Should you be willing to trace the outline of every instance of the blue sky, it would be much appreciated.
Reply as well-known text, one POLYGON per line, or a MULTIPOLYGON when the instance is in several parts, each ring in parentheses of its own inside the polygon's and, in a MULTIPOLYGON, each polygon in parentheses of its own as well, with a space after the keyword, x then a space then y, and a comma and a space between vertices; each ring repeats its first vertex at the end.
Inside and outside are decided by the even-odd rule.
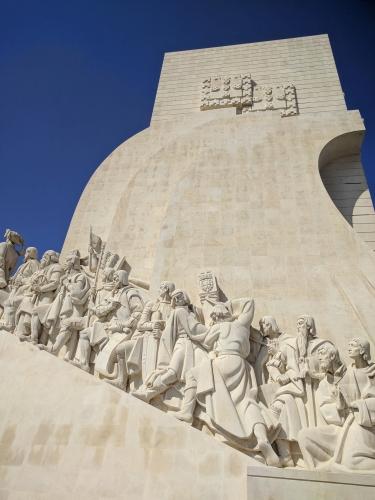
POLYGON ((220 0, 146 0, 133 1, 121 0, 0 1, 0 139, 1 205, 0 232, 9 227, 22 233, 29 244, 37 246, 41 252, 49 248, 60 249, 78 199, 91 174, 108 154, 123 141, 149 125, 151 113, 164 52, 328 33, 349 109, 360 109, 367 128, 367 135, 363 149, 363 160, 371 191, 375 195, 375 56, 375 0, 318 0, 307 2, 292 0, 233 0, 229 2, 220 0))

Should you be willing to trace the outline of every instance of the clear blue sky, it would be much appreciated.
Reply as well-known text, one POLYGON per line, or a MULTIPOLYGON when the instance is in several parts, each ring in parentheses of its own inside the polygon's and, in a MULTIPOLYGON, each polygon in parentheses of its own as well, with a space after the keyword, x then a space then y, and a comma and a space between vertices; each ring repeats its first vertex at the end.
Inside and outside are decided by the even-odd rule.
POLYGON ((371 191, 375 194, 375 0, 316 0, 311 2, 299 0, 188 0, 132 0, 74 0, 30 0, 0 1, 0 144, 1 200, 0 232, 9 227, 22 233, 29 244, 35 245, 42 251, 49 248, 60 249, 76 204, 89 177, 105 157, 124 140, 148 126, 164 52, 328 33, 349 109, 360 109, 368 131, 363 151, 363 159, 371 191))

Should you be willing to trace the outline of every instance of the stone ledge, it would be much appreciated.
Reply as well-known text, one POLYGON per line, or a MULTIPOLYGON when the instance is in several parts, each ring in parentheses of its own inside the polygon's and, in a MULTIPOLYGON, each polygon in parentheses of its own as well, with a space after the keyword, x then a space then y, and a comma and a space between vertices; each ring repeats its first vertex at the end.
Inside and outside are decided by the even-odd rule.
POLYGON ((288 499, 289 500, 303 498, 303 500, 323 500, 331 498, 340 498, 340 500, 352 500, 356 495, 360 495, 361 500, 373 500, 375 495, 375 475, 356 473, 312 471, 293 469, 281 469, 249 466, 247 474, 248 500, 255 500, 260 497, 263 500, 271 500, 277 498, 280 500, 288 499))

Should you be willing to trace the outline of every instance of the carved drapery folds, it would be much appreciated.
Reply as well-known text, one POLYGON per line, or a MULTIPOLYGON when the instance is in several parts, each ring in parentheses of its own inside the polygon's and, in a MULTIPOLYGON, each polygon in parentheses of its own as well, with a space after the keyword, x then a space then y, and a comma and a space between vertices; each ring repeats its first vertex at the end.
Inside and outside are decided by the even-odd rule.
POLYGON ((282 118, 299 114, 298 107, 296 89, 292 83, 287 83, 283 85, 257 85, 249 73, 244 75, 224 76, 215 76, 205 78, 202 83, 201 98, 201 104, 200 108, 202 111, 216 109, 231 107, 235 107, 237 114, 266 111, 279 111, 282 118))
MULTIPOLYGON (((129 279, 130 266, 125 259, 110 251, 99 237, 91 232, 88 257, 82 257, 78 250, 72 250, 61 265, 59 252, 45 251, 39 266, 36 248, 30 246, 25 252, 25 261, 2 291, 6 299, 0 306, 0 334, 11 334, 76 366, 103 379, 117 388, 174 415, 177 419, 201 429, 207 429, 213 436, 270 466, 366 472, 375 472, 375 365, 370 358, 370 345, 365 339, 353 338, 348 345, 349 366, 345 366, 336 347, 329 341, 319 337, 314 318, 306 314, 297 317, 295 335, 282 332, 273 316, 262 316, 258 329, 252 323, 256 303, 249 297, 228 300, 212 270, 201 271, 197 280, 200 305, 193 304, 187 292, 169 281, 162 281, 157 296, 152 296, 143 280, 129 279)), ((274 104, 274 93, 268 90, 262 103, 270 110, 274 104)), ((244 80, 234 80, 225 91, 238 90, 244 80)))

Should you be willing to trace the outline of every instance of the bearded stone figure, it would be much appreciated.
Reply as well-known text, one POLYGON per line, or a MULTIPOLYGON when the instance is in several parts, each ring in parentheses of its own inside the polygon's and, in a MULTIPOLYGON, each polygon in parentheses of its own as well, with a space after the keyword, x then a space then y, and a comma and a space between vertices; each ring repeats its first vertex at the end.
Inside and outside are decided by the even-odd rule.
MULTIPOLYGON (((261 317, 258 330, 252 327, 255 303, 250 297, 219 302, 219 293, 225 298, 211 270, 199 274, 201 307, 195 307, 186 292, 169 281, 161 282, 157 298, 144 303, 140 289, 128 280, 128 272, 112 266, 119 258, 102 261, 105 245, 101 242, 94 277, 83 268, 88 259, 82 259, 78 250, 69 251, 63 268, 59 262, 59 254, 51 250, 45 252, 39 266, 36 247, 28 247, 22 264, 1 291, 8 297, 0 328, 38 345, 40 349, 59 356, 62 347, 66 346, 65 360, 148 403, 170 413, 178 420, 206 431, 219 440, 268 465, 276 467, 292 467, 296 465, 311 469, 375 472, 375 366, 370 359, 370 343, 357 337, 349 342, 348 355, 352 362, 348 368, 342 363, 338 350, 330 341, 318 338, 314 318, 307 314, 297 318, 297 333, 294 337, 281 331, 274 316, 266 315, 261 317)), ((8 240, 14 240, 15 236, 8 233, 8 240)), ((105 255, 114 255, 108 250, 105 255)))
POLYGON ((317 399, 322 419, 326 425, 320 425, 314 428, 307 428, 300 431, 298 439, 305 464, 309 469, 320 469, 371 472, 375 471, 375 365, 370 358, 370 345, 368 341, 360 338, 353 338, 348 345, 348 355, 352 361, 346 371, 340 363, 337 351, 333 348, 320 349, 320 365, 324 376, 317 391, 317 399))
POLYGON ((271 355, 269 351, 269 346, 278 342, 282 339, 284 334, 280 331, 275 318, 271 316, 263 316, 259 321, 259 330, 252 328, 250 330, 250 338, 251 350, 248 359, 254 369, 256 378, 258 385, 267 384, 269 377, 269 370, 267 363, 271 355))
POLYGON ((292 455, 292 444, 297 442, 297 437, 300 430, 307 427, 316 425, 315 392, 319 381, 318 377, 317 352, 319 347, 328 343, 327 341, 317 338, 315 322, 311 316, 303 315, 297 319, 297 338, 283 335, 277 343, 270 344, 269 351, 273 356, 267 364, 271 379, 279 385, 270 404, 271 416, 279 426, 279 430, 277 438, 277 445, 283 466, 292 466, 294 462, 292 455))

